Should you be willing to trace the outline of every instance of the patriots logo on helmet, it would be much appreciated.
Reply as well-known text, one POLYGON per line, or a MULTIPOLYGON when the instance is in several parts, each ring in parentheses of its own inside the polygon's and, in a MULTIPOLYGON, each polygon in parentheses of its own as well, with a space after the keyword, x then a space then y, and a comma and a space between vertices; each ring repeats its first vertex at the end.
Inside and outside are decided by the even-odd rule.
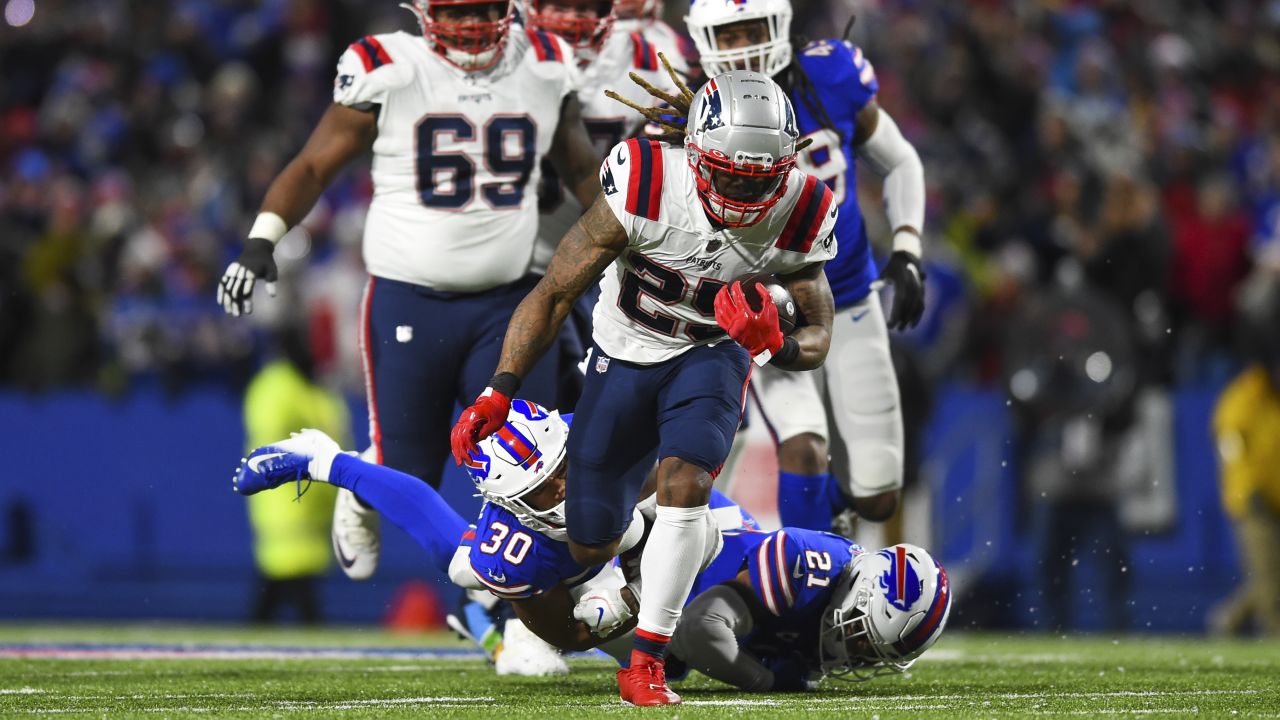
POLYGON ((908 560, 906 555, 907 549, 900 545, 893 548, 888 548, 878 553, 890 560, 890 568, 879 576, 879 587, 885 591, 885 597, 892 606, 903 611, 908 611, 921 597, 923 584, 914 567, 908 560))
POLYGON ((478 448, 471 451, 468 456, 464 461, 464 466, 474 482, 482 482, 488 478, 491 458, 478 448))
POLYGON ((722 117, 722 101, 718 86, 713 79, 707 85, 708 90, 705 101, 701 108, 699 123, 699 132, 704 132, 725 126, 722 117))

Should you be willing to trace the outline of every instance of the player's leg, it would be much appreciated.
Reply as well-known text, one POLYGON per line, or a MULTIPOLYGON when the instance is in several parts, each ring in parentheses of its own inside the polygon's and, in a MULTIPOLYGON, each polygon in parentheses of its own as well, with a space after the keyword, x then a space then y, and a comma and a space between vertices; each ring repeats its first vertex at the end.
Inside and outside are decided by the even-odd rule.
POLYGON ((822 374, 831 425, 831 465, 834 476, 845 484, 843 489, 858 515, 869 520, 882 521, 896 511, 903 482, 903 425, 897 382, 889 347, 888 331, 878 294, 872 293, 862 301, 837 313, 834 324, 831 348, 822 374))
POLYGON ((827 419, 815 374, 811 372, 788 372, 768 365, 753 372, 751 390, 761 415, 776 443, 779 469, 777 502, 781 525, 825 531, 830 528, 832 514, 827 497, 831 480, 828 470, 827 419))
POLYGON ((566 517, 570 548, 576 561, 586 567, 609 561, 616 555, 624 534, 640 532, 642 528, 632 528, 633 512, 639 492, 655 463, 658 440, 656 390, 662 379, 662 368, 637 366, 614 360, 594 347, 569 436, 567 449, 568 471, 566 482, 566 517))
POLYGON ((723 343, 717 346, 692 349, 676 359, 658 394, 658 414, 660 439, 656 518, 641 561, 641 578, 644 584, 630 669, 620 684, 624 698, 638 704, 667 704, 680 701, 666 686, 664 672, 665 652, 698 572, 713 560, 722 540, 708 505, 713 479, 730 451, 741 415, 751 363, 745 351, 735 343, 723 343))
MULTIPOLYGON (((461 407, 469 406, 487 386, 492 377, 493 369, 498 366, 503 342, 511 316, 518 305, 537 282, 536 276, 528 276, 519 281, 468 300, 465 305, 455 310, 450 322, 458 322, 465 313, 465 320, 471 331, 467 355, 461 359, 454 394, 461 407)), ((547 408, 554 408, 557 400, 559 359, 556 352, 549 352, 541 358, 524 378, 518 396, 547 408)), ((449 427, 444 434, 446 452, 449 427)))
POLYGON ((306 430, 290 438, 255 450, 241 465, 236 474, 234 486, 241 494, 250 495, 294 481, 301 483, 311 481, 327 483, 351 492, 414 538, 442 571, 447 573, 457 547, 468 525, 435 490, 416 477, 345 454, 330 437, 317 430, 306 430))

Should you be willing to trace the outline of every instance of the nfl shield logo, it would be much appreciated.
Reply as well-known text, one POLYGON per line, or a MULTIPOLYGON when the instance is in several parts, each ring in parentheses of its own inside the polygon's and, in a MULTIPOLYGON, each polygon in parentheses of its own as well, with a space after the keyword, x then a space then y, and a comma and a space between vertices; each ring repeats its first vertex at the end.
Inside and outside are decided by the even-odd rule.
POLYGON ((605 373, 609 366, 610 358, 606 356, 601 356, 597 358, 595 368, 597 373, 605 373))

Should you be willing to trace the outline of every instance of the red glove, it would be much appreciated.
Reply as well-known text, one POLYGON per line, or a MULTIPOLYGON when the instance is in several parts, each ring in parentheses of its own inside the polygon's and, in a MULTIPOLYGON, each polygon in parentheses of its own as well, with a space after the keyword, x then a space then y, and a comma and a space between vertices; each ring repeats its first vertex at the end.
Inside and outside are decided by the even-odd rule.
POLYGON ((463 411, 451 432, 450 440, 452 452, 456 464, 461 465, 477 447, 477 443, 497 431, 506 422, 512 401, 504 394, 490 387, 485 390, 470 407, 463 411))
POLYGON ((762 300, 762 308, 757 312, 750 307, 740 282, 736 281, 732 285, 721 288, 714 301, 715 318, 718 324, 727 332, 730 337, 744 347, 753 358, 767 350, 776 355, 784 343, 784 337, 780 329, 777 310, 767 289, 758 283, 755 288, 762 300))

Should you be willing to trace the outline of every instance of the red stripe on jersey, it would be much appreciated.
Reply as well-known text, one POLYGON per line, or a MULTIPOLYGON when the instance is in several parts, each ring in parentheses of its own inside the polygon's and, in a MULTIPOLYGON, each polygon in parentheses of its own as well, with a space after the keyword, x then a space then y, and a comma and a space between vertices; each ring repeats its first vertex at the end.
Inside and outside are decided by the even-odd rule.
POLYGON ((833 195, 830 188, 813 176, 807 176, 801 193, 775 246, 781 249, 807 254, 815 241, 833 201, 833 195))
POLYGON ((653 71, 658 69, 658 60, 656 50, 653 45, 646 40, 640 32, 631 32, 630 36, 633 48, 633 66, 638 69, 653 71))
POLYGON ((369 52, 365 45, 360 42, 350 44, 350 49, 354 50, 361 60, 364 68, 366 72, 371 72, 374 68, 374 58, 369 52))
POLYGON ((559 44, 553 36, 545 32, 526 28, 526 33, 534 50, 539 62, 553 61, 564 63, 564 58, 559 44))
POLYGON ((656 141, 633 138, 627 141, 628 149, 632 165, 630 169, 626 203, 625 207, 627 212, 654 221, 659 217, 664 168, 661 147, 656 141))
POLYGON ((391 59, 379 41, 374 36, 368 36, 364 39, 375 49, 375 58, 379 66, 392 63, 391 59))
POLYGON ((359 342, 366 390, 369 420, 369 430, 370 440, 374 449, 374 463, 381 465, 383 460, 380 423, 378 417, 376 387, 372 355, 372 345, 370 335, 372 297, 376 280, 372 275, 367 284, 362 302, 359 342))

